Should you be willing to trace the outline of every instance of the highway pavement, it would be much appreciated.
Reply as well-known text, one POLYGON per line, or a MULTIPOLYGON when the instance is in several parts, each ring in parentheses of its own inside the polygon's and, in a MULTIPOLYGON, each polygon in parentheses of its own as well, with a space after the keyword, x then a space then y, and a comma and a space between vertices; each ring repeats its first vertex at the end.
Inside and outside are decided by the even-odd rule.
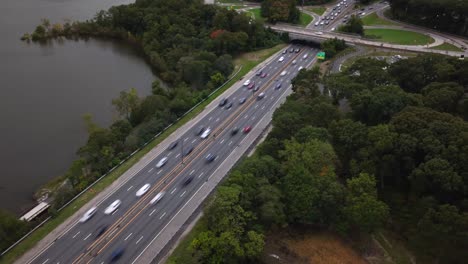
MULTIPOLYGON (((268 75, 263 78, 252 73, 247 76, 260 88, 256 92, 240 83, 236 91, 229 96, 228 101, 233 103, 229 110, 224 106, 215 108, 201 119, 177 139, 178 145, 172 150, 160 149, 160 153, 151 160, 129 180, 121 185, 117 190, 98 203, 98 213, 85 223, 75 223, 38 254, 33 257, 26 263, 109 263, 113 252, 122 249, 124 254, 115 262, 122 263, 139 263, 138 258, 148 246, 165 228, 191 198, 213 174, 227 157, 238 147, 248 134, 243 132, 244 127, 251 126, 254 130, 256 125, 268 111, 272 111, 279 99, 290 87, 290 81, 298 72, 299 67, 309 66, 318 51, 309 47, 291 45, 286 54, 279 54, 264 67, 262 71, 268 75), (122 203, 116 211, 109 215, 103 213, 107 206, 119 198, 122 203), (205 140, 195 133, 200 127, 211 128, 211 133, 205 140), (143 197, 137 197, 136 192, 146 183, 152 184, 150 189, 143 197), (159 192, 165 192, 164 197, 156 204, 151 205, 149 201, 159 192), (163 167, 157 169, 156 165, 164 156, 169 159, 163 167), (205 159, 208 154, 216 155, 216 159, 210 163, 205 159), (301 48, 301 52, 289 52, 290 47, 301 48), (193 147, 193 152, 184 157, 183 153, 193 147), (233 136, 231 131, 235 127, 239 128, 239 132, 233 136), (98 237, 97 233, 104 227, 107 227, 106 231, 98 237), (240 98, 246 98, 245 103, 239 103, 240 98), (190 183, 183 185, 188 178, 192 179, 190 183), (261 100, 257 96, 264 92, 264 96, 261 100), (281 56, 285 57, 282 63, 278 61, 281 56), (308 59, 303 59, 304 54, 308 54, 308 59), (277 84, 281 84, 280 89, 276 88, 277 84)), ((155 148, 165 148, 171 143, 167 140, 155 148)))

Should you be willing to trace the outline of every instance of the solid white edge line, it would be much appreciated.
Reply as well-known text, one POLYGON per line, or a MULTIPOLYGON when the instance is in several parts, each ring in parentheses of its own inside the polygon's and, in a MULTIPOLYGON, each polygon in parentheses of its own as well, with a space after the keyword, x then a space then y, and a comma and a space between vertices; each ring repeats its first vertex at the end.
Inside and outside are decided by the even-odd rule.
POLYGON ((202 188, 206 183, 205 181, 200 187, 192 196, 184 205, 171 219, 151 241, 141 252, 134 260, 132 263, 133 264, 134 264, 148 248, 159 236, 173 220, 186 206, 193 198, 202 188))

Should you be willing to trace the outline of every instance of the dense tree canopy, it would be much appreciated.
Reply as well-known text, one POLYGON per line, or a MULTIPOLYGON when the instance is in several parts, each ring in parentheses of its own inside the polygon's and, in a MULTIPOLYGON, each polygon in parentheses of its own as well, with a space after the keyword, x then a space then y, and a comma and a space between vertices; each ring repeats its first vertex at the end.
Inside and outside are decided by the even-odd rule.
POLYGON ((466 25, 468 18, 468 1, 452 0, 391 0, 392 15, 398 19, 404 20, 413 23, 433 29, 444 31, 461 35, 468 36, 468 28, 466 25))

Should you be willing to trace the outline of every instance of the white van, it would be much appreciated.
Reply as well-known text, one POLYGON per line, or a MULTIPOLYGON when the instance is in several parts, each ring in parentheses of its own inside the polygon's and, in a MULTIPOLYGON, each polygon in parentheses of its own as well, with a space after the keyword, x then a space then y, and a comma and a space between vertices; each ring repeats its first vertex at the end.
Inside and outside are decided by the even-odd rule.
POLYGON ((304 60, 307 59, 308 55, 306 53, 303 57, 304 60))

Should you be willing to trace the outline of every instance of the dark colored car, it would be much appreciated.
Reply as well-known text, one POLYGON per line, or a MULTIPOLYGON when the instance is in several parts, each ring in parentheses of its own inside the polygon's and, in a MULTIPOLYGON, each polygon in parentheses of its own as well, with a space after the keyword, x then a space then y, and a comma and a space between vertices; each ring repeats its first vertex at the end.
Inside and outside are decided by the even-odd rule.
POLYGON ((281 83, 277 83, 275 87, 276 90, 277 88, 277 90, 281 88, 282 84, 281 83))
POLYGON ((189 146, 185 148, 184 151, 183 155, 186 156, 190 154, 193 150, 193 146, 189 146))
POLYGON ((236 127, 231 130, 231 134, 232 136, 236 135, 239 131, 239 128, 236 127))
POLYGON ((228 99, 226 98, 224 98, 220 101, 219 106, 221 107, 225 105, 228 101, 228 99))
POLYGON ((251 126, 246 126, 245 128, 244 126, 243 132, 245 133, 249 133, 251 130, 251 126))
POLYGON ((260 75, 261 78, 265 78, 267 75, 267 73, 263 73, 260 75))
POLYGON ((241 104, 245 103, 246 99, 245 97, 239 99, 239 104, 241 104))
POLYGON ((258 86, 256 86, 253 91, 255 92, 259 90, 260 87, 258 86))
POLYGON ((97 230, 96 235, 95 237, 97 238, 101 236, 106 231, 108 227, 108 225, 101 225, 97 230))
POLYGON ((196 135, 198 136, 202 134, 204 132, 205 128, 202 126, 200 126, 196 131, 196 135))
POLYGON ((211 153, 206 156, 206 161, 209 163, 215 160, 217 156, 213 154, 211 154, 211 153))
POLYGON ((112 252, 110 261, 113 262, 118 260, 122 256, 124 252, 124 248, 122 247, 120 247, 118 248, 112 252))
POLYGON ((248 85, 248 89, 251 89, 255 87, 255 82, 252 82, 248 85))
POLYGON ((173 149, 178 145, 178 141, 175 141, 173 142, 169 145, 168 150, 172 150, 173 149))
POLYGON ((288 51, 291 53, 295 52, 294 51, 294 48, 292 48, 288 51))
POLYGON ((182 185, 185 186, 186 186, 192 182, 193 178, 193 176, 191 176, 187 177, 183 182, 182 185))
POLYGON ((233 105, 232 102, 230 102, 226 105, 225 109, 230 109, 232 106, 233 105))

